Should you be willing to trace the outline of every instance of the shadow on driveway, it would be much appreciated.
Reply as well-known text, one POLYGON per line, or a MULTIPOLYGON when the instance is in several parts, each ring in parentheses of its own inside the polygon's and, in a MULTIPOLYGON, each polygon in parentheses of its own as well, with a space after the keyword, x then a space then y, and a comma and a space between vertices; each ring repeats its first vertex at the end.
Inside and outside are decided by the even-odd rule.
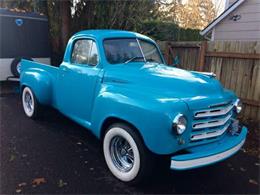
POLYGON ((1 194, 20 193, 68 193, 72 194, 77 193, 121 193, 158 193, 162 194, 167 193, 201 193, 219 193, 223 194, 230 193, 238 194, 245 193, 259 193, 259 164, 258 159, 248 155, 246 152, 241 151, 230 159, 212 166, 183 172, 171 171, 167 173, 158 175, 154 175, 155 181, 136 187, 126 185, 120 182, 111 175, 106 166, 102 156, 101 143, 88 131, 65 117, 55 110, 47 108, 40 120, 34 121, 27 118, 23 112, 20 100, 18 94, 11 93, 0 96, 1 115, 0 126, 1 143, 0 147, 1 151, 1 171, 0 169, 1 194), (32 184, 33 179, 37 179, 40 182, 32 184))

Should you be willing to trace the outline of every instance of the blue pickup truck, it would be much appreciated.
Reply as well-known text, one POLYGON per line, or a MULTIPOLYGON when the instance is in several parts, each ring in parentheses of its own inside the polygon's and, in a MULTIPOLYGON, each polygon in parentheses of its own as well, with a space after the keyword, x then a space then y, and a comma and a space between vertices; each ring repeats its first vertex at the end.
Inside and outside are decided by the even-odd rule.
POLYGON ((26 60, 22 60, 20 82, 22 102, 25 114, 30 118, 36 119, 42 110, 42 106, 47 105, 55 108, 65 115, 89 130, 102 141, 105 161, 109 169, 115 177, 124 182, 131 183, 139 182, 152 175, 157 168, 156 159, 167 159, 169 168, 176 170, 184 170, 201 167, 218 162, 229 157, 238 151, 244 144, 248 128, 240 125, 236 118, 242 107, 241 103, 234 93, 222 87, 219 81, 215 79, 213 74, 188 71, 165 65, 165 61, 156 43, 151 39, 143 35, 133 32, 113 30, 86 30, 75 34, 69 41, 65 52, 63 61, 59 67, 55 67, 26 60))

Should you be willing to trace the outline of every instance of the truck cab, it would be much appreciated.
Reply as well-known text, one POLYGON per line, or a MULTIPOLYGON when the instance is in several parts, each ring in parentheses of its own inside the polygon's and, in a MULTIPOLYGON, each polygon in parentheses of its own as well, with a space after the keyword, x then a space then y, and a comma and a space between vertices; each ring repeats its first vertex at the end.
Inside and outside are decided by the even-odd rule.
POLYGON ((128 183, 137 183, 152 175, 156 166, 156 159, 167 158, 169 169, 183 170, 201 167, 221 161, 236 153, 245 142, 247 131, 246 127, 240 125, 236 118, 241 110, 241 102, 232 91, 223 88, 220 82, 211 74, 184 70, 167 65, 155 41, 141 34, 127 31, 111 30, 86 30, 75 34, 69 41, 65 52, 63 61, 59 67, 55 67, 26 60, 22 60, 20 82, 21 86, 23 107, 26 115, 31 118, 38 118, 42 106, 47 105, 55 108, 65 115, 89 130, 102 141, 104 157, 109 169, 116 178, 128 183))

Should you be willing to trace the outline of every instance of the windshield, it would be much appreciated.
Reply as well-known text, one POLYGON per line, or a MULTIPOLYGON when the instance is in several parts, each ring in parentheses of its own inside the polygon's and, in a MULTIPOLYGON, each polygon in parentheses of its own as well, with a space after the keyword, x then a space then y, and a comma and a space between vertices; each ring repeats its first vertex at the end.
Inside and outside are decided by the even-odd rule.
POLYGON ((111 64, 127 63, 132 62, 148 61, 152 62, 163 63, 162 59, 156 46, 152 43, 147 41, 139 40, 138 40, 134 38, 121 38, 119 39, 108 39, 104 40, 104 44, 105 54, 108 62, 111 64))

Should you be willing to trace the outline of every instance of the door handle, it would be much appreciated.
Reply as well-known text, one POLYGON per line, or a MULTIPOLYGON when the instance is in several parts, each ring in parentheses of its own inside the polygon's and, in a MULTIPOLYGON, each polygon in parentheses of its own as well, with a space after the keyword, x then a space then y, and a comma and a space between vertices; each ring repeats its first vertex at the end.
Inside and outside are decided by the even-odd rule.
POLYGON ((69 69, 65 66, 60 66, 60 72, 62 77, 65 77, 65 71, 66 73, 69 69))

